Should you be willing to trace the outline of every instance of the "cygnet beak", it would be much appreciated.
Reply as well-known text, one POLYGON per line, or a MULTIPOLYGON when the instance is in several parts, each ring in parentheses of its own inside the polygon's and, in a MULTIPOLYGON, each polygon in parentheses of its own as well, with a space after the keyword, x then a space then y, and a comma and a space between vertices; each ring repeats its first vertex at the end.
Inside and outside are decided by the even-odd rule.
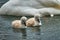
POLYGON ((41 20, 39 24, 40 25, 42 25, 41 20))

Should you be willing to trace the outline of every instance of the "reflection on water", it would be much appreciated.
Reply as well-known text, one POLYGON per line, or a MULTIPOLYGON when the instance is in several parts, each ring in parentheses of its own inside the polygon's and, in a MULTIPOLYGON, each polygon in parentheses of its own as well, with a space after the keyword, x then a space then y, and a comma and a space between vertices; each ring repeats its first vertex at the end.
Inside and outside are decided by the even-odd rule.
POLYGON ((22 38, 25 39, 26 39, 27 36, 26 29, 14 28, 13 27, 13 32, 18 33, 22 33, 22 38))
POLYGON ((40 26, 36 26, 38 27, 33 27, 32 30, 35 34, 36 38, 35 36, 36 40, 41 40, 41 31, 40 26))
POLYGON ((40 35, 40 31, 41 31, 39 26, 37 27, 33 27, 32 31, 33 30, 34 33, 35 31, 37 35, 40 35))
POLYGON ((48 17, 46 19, 42 18, 41 21, 42 19, 42 26, 38 27, 39 26, 35 27, 28 27, 25 29, 18 29, 12 28, 11 23, 13 20, 20 19, 20 17, 10 16, 0 16, 0 40, 60 40, 60 16, 56 16, 52 18, 48 17))

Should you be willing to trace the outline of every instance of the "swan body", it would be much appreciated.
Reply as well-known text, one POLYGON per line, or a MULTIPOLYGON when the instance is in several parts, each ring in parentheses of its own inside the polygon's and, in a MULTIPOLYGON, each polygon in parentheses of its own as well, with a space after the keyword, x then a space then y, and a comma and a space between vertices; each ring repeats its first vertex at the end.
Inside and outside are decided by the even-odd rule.
POLYGON ((28 27, 34 26, 38 26, 42 25, 40 18, 40 16, 36 14, 37 15, 32 18, 29 18, 26 22, 26 26, 30 26, 28 27))
POLYGON ((25 23, 27 19, 26 17, 22 17, 21 20, 16 20, 12 21, 12 27, 15 28, 27 28, 26 24, 25 23))

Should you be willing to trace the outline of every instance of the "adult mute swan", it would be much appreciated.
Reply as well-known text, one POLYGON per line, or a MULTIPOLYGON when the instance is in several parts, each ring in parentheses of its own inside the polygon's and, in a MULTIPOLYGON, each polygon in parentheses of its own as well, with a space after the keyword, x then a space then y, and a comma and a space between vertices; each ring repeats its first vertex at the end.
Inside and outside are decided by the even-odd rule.
MULTIPOLYGON (((3 6, 1 6, 1 8, 0 8, 0 15, 15 15, 15 16, 23 16, 24 14, 25 16, 32 16, 33 15, 34 16, 36 14, 37 11, 39 13, 39 10, 37 9, 46 8, 48 13, 48 10, 50 10, 50 9, 47 8, 48 6, 49 8, 52 7, 52 8, 58 8, 55 10, 53 9, 53 11, 55 11, 58 10, 56 13, 58 14, 60 14, 60 13, 57 12, 60 11, 59 9, 60 9, 60 1, 59 0, 10 0, 4 4, 3 6)), ((54 13, 49 11, 49 13, 54 13)), ((41 12, 42 10, 40 10, 41 12)), ((52 14, 51 16, 53 16, 52 14)), ((52 10, 52 9, 51 10, 52 10)), ((44 14, 45 14, 45 13, 44 14)))
POLYGON ((21 20, 16 20, 12 21, 12 27, 15 28, 27 28, 26 24, 27 18, 23 16, 22 18, 21 16, 21 20))
POLYGON ((0 8, 0 15, 15 15, 15 16, 34 16, 37 13, 39 14, 38 9, 36 9, 34 8, 35 6, 33 7, 28 6, 28 3, 29 5, 32 5, 30 4, 31 2, 33 3, 32 1, 29 1, 29 2, 26 1, 23 1, 23 0, 10 0, 6 3, 0 8), (27 2, 27 3, 26 2, 27 2), (29 2, 30 2, 30 3, 29 2))

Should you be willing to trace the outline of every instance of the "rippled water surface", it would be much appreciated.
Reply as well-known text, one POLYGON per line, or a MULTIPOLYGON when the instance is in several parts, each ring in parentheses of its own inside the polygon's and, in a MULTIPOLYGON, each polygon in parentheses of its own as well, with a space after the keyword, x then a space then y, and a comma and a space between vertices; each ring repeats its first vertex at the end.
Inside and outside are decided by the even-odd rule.
POLYGON ((20 17, 10 16, 0 16, 0 40, 60 40, 60 16, 56 16, 52 18, 50 17, 44 17, 40 20, 42 20, 42 26, 38 27, 29 27, 26 29, 16 29, 12 28, 11 23, 13 20, 20 19, 20 17))

